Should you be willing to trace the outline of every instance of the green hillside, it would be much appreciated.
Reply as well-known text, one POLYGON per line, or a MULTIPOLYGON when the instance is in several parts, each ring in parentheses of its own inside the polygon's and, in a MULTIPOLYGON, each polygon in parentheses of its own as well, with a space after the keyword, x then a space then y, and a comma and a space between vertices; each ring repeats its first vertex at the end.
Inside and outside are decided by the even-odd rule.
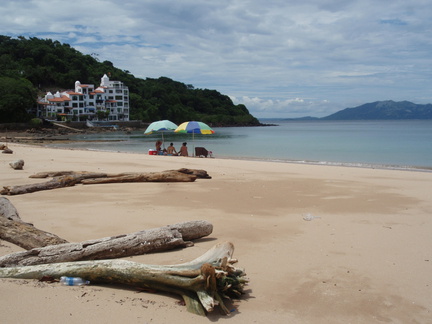
POLYGON ((321 118, 323 120, 391 120, 414 119, 432 119, 432 104, 417 104, 407 101, 396 102, 391 100, 380 101, 369 103, 353 108, 347 108, 325 117, 321 118))
POLYGON ((111 79, 121 81, 129 87, 130 92, 131 120, 140 120, 147 122, 163 119, 168 119, 178 123, 188 120, 199 120, 215 126, 231 126, 260 125, 259 121, 249 113, 248 109, 243 105, 234 105, 231 99, 215 90, 198 89, 166 77, 141 79, 133 76, 130 72, 116 68, 113 63, 108 61, 100 62, 91 55, 85 55, 76 50, 69 45, 48 39, 28 38, 20 37, 16 39, 0 35, 0 123, 26 121, 32 117, 26 114, 26 109, 36 104, 37 94, 42 96, 48 91, 72 89, 76 80, 86 83, 98 85, 103 74, 110 74, 111 79))

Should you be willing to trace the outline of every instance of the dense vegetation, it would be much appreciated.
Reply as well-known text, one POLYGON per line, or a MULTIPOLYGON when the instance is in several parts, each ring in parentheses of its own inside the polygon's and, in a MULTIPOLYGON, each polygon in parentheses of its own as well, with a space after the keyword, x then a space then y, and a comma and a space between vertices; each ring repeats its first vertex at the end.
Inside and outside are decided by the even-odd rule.
POLYGON ((109 73, 112 80, 119 80, 129 87, 131 112, 130 119, 148 122, 163 119, 168 119, 178 123, 188 120, 199 120, 214 125, 259 125, 258 120, 252 116, 244 105, 234 105, 231 99, 215 90, 201 89, 196 89, 191 85, 186 85, 166 77, 141 79, 135 77, 128 71, 124 71, 117 68, 109 61, 100 62, 93 55, 84 55, 68 45, 48 39, 28 38, 20 37, 16 39, 0 35, 0 122, 15 122, 27 120, 32 117, 26 114, 26 108, 30 107, 36 103, 36 93, 42 96, 48 91, 53 91, 71 89, 76 81, 98 85, 102 76, 109 73))

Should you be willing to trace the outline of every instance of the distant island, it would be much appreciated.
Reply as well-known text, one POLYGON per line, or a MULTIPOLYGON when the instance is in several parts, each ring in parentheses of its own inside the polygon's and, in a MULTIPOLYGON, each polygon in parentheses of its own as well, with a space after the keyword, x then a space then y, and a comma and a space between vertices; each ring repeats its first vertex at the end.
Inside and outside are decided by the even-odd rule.
POLYGON ((363 105, 351 108, 346 108, 323 118, 313 117, 290 118, 284 120, 364 120, 395 120, 418 119, 422 120, 425 119, 432 119, 432 104, 417 104, 407 101, 396 102, 391 100, 386 100, 363 104, 363 105))

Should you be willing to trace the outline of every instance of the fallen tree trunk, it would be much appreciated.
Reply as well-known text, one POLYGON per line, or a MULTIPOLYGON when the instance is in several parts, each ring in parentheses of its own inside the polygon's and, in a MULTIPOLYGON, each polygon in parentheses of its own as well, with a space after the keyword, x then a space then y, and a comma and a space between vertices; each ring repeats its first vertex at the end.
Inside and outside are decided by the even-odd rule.
MULTIPOLYGON (((69 175, 80 174, 88 174, 91 172, 79 171, 49 171, 47 172, 39 172, 33 175, 30 175, 29 178, 51 178, 69 175)), ((108 175, 105 173, 99 173, 102 175, 108 175)))
POLYGON ((68 187, 73 186, 78 183, 87 178, 91 178, 106 177, 106 174, 102 173, 75 173, 72 174, 55 177, 52 180, 42 183, 14 186, 4 186, 2 191, 0 193, 3 195, 16 195, 30 193, 38 191, 46 190, 50 190, 58 188, 68 187))
MULTIPOLYGON (((80 174, 84 173, 85 174, 90 172, 82 171, 48 171, 46 172, 39 172, 33 175, 29 176, 29 178, 43 178, 63 176, 67 175, 80 174)), ((175 171, 187 174, 194 175, 198 178, 207 179, 211 179, 211 176, 208 175, 207 171, 201 169, 197 169, 179 168, 181 169, 173 170, 167 170, 170 171, 175 171)), ((106 174, 107 177, 117 177, 125 175, 137 174, 139 173, 120 173, 118 174, 106 174)))
POLYGON ((47 246, 14 253, 0 257, 0 267, 23 266, 52 263, 65 262, 84 260, 95 260, 119 258, 173 249, 179 247, 189 246, 194 244, 189 240, 197 239, 211 234, 213 229, 212 224, 206 221, 191 221, 163 227, 151 229, 129 234, 97 239, 76 243, 67 243, 47 246))
POLYGON ((73 186, 78 183, 87 184, 117 183, 134 182, 192 182, 199 178, 211 179, 205 170, 196 170, 183 168, 178 170, 170 170, 159 172, 137 173, 123 173, 117 174, 97 173, 82 171, 77 172, 71 171, 43 172, 29 177, 32 178, 41 178, 54 177, 49 181, 41 183, 13 186, 4 186, 0 193, 3 195, 16 195, 29 193, 39 191, 73 186))
POLYGON ((191 182, 195 181, 197 177, 191 174, 187 174, 174 170, 170 171, 157 172, 141 173, 127 173, 116 175, 111 175, 107 177, 101 178, 84 179, 80 182, 83 184, 92 184, 115 183, 140 182, 191 182))
POLYGON ((31 224, 23 222, 13 204, 6 197, 0 197, 0 238, 28 250, 7 255, 0 258, 0 267, 71 261, 97 259, 108 259, 162 251, 193 244, 189 241, 210 235, 213 229, 212 224, 203 220, 185 222, 133 233, 75 243, 71 243, 51 233, 38 229, 31 224))
POLYGON ((87 261, 7 268, 0 268, 0 277, 5 278, 40 279, 44 277, 60 278, 62 276, 82 277, 94 284, 124 284, 132 286, 164 291, 181 295, 185 301, 188 311, 204 316, 206 312, 213 311, 215 304, 219 304, 225 314, 231 313, 224 304, 223 298, 238 298, 243 292, 244 286, 247 282, 244 271, 231 266, 236 260, 231 259, 234 249, 233 244, 228 242, 217 245, 200 257, 191 262, 185 264, 164 266, 154 265, 146 265, 124 260, 117 260, 87 261))
POLYGON ((0 239, 7 241, 28 250, 37 247, 42 247, 52 245, 67 243, 67 241, 54 234, 40 230, 29 223, 23 222, 19 216, 18 212, 8 199, 0 196, 0 239))

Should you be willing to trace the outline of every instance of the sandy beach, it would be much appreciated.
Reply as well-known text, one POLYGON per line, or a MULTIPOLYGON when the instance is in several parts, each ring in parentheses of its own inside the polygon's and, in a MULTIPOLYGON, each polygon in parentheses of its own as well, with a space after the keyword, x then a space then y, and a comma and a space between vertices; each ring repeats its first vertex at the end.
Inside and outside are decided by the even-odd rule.
MULTIPOLYGON (((0 185, 5 186, 42 182, 28 176, 43 171, 98 171, 111 173, 160 171, 182 168, 205 169, 213 179, 199 179, 191 183, 140 183, 84 185, 7 197, 18 210, 21 218, 43 230, 54 233, 71 242, 75 242, 133 232, 191 220, 207 220, 214 225, 213 233, 208 237, 195 241, 195 246, 171 251, 126 258, 133 261, 151 264, 178 264, 197 258, 217 243, 229 241, 234 244, 238 267, 244 268, 250 281, 243 299, 233 302, 231 316, 221 315, 217 310, 205 317, 189 314, 176 295, 144 292, 131 288, 93 285, 78 287, 69 287, 30 280, 0 279, 0 310, 2 323, 211 323, 432 323, 432 172, 405 171, 202 158, 190 158, 44 148, 25 144, 8 143, 14 154, 0 154, 0 185), (19 159, 25 160, 24 170, 13 170, 8 163, 19 159)), ((0 240, 0 255, 5 255, 22 249, 10 243, 0 240)))

